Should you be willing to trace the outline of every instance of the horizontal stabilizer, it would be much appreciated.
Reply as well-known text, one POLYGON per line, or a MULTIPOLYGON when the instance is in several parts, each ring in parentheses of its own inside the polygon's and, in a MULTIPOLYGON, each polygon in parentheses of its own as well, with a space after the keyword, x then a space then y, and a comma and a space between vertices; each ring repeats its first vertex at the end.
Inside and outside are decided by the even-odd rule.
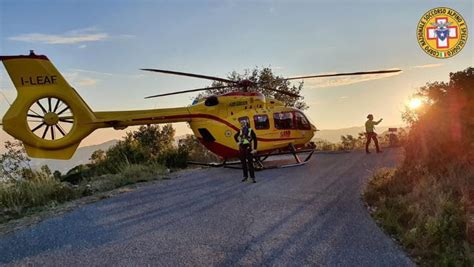
POLYGON ((52 150, 54 149, 43 149, 30 146, 26 144, 24 144, 26 152, 27 152, 28 156, 35 158, 47 158, 52 159, 67 160, 71 158, 76 150, 79 144, 79 142, 68 147, 52 150))

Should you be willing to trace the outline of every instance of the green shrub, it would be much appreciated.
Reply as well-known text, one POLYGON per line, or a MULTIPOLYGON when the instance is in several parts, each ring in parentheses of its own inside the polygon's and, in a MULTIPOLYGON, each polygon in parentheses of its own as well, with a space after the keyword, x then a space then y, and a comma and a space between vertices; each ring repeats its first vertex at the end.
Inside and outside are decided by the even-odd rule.
POLYGON ((54 203, 61 203, 73 199, 77 197, 73 189, 51 177, 47 176, 39 176, 33 179, 17 181, 6 183, 0 183, 0 207, 4 213, 16 216, 28 209, 31 208, 43 206, 54 203))
POLYGON ((470 176, 466 169, 459 167, 451 167, 451 172, 434 174, 424 168, 404 165, 398 170, 385 169, 377 172, 369 182, 363 196, 368 205, 372 207, 372 215, 385 231, 399 240, 413 257, 421 260, 420 264, 428 266, 434 265, 451 266, 468 266, 472 264, 469 254, 471 253, 466 241, 465 230, 466 220, 463 203, 462 192, 470 176))
POLYGON ((158 161, 158 162, 162 164, 168 168, 174 168, 172 169, 181 168, 185 168, 187 167, 188 157, 188 152, 184 149, 170 149, 166 151, 165 151, 159 156, 158 161))
POLYGON ((103 192, 111 190, 116 188, 117 187, 115 182, 115 176, 119 176, 121 174, 106 174, 99 176, 95 176, 86 181, 84 181, 80 184, 79 185, 78 190, 82 196, 86 196, 91 195, 97 192, 103 192))
MULTIPOLYGON (((61 182, 52 176, 42 172, 31 172, 28 179, 16 180, 8 182, 0 183, 0 223, 23 216, 27 213, 37 208, 59 204, 79 197, 93 195, 94 193, 108 191, 126 185, 154 180, 160 178, 166 171, 165 166, 158 164, 131 164, 122 166, 121 170, 115 174, 109 174, 84 178, 76 186, 66 182, 61 182)), ((77 173, 78 168, 71 173, 77 173)))
POLYGON ((87 165, 82 164, 77 166, 76 166, 68 171, 64 176, 61 176, 61 181, 66 182, 73 184, 78 184, 84 179, 91 176, 92 174, 91 170, 90 169, 87 165))
POLYGON ((89 195, 95 192, 102 192, 107 191, 126 185, 155 180, 161 177, 165 172, 165 166, 158 164, 131 164, 129 165, 124 165, 118 173, 114 174, 107 174, 99 176, 96 176, 82 182, 79 186, 79 190, 82 195, 89 195))
POLYGON ((127 166, 121 171, 120 175, 116 178, 119 186, 141 182, 144 182, 155 179, 157 175, 163 173, 164 169, 161 165, 156 164, 152 165, 137 165, 134 164, 127 166))
POLYGON ((184 138, 180 139, 178 149, 182 150, 184 149, 187 153, 188 160, 191 161, 205 163, 217 162, 220 161, 220 157, 215 154, 209 150, 193 135, 188 135, 184 138))
POLYGON ((317 150, 322 151, 335 151, 343 149, 341 148, 343 147, 339 146, 338 145, 325 140, 316 140, 315 142, 316 148, 317 150))
POLYGON ((431 82, 420 88, 415 96, 424 100, 424 105, 414 111, 409 109, 401 115, 410 126, 409 135, 403 135, 405 146, 405 159, 402 166, 392 173, 378 174, 369 182, 364 197, 368 204, 373 207, 373 215, 389 233, 394 234, 416 259, 421 259, 421 265, 450 266, 472 266, 472 248, 467 244, 465 231, 467 216, 464 208, 468 189, 474 187, 474 122, 474 68, 470 67, 462 71, 449 74, 450 82, 431 82))

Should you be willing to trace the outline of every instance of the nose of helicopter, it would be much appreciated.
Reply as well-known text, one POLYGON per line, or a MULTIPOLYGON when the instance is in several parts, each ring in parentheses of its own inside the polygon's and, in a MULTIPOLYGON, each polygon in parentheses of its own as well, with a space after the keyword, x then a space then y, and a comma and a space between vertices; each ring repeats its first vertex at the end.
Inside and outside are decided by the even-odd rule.
POLYGON ((311 123, 311 130, 314 132, 318 131, 318 130, 315 125, 311 123))

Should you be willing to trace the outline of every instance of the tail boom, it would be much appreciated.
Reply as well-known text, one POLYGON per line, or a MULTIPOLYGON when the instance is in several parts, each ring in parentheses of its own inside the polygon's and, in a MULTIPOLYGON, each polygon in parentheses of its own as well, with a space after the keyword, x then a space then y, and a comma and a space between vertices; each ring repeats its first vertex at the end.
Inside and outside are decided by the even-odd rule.
POLYGON ((96 118, 94 122, 97 128, 103 128, 112 127, 116 129, 122 129, 130 126, 152 124, 183 122, 190 122, 192 118, 188 108, 185 107, 181 108, 169 108, 149 110, 121 111, 115 111, 95 112, 94 114, 96 118))

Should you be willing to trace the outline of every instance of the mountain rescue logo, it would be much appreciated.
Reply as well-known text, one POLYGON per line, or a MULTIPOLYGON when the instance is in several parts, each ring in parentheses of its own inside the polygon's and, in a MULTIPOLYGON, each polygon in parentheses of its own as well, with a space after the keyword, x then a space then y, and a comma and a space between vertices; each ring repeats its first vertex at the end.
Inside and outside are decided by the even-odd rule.
POLYGON ((420 46, 427 54, 433 57, 442 59, 451 57, 459 53, 463 48, 467 42, 468 36, 468 31, 466 23, 462 16, 456 11, 450 8, 444 7, 438 7, 430 10, 423 15, 418 24, 417 31, 417 39, 420 46))

